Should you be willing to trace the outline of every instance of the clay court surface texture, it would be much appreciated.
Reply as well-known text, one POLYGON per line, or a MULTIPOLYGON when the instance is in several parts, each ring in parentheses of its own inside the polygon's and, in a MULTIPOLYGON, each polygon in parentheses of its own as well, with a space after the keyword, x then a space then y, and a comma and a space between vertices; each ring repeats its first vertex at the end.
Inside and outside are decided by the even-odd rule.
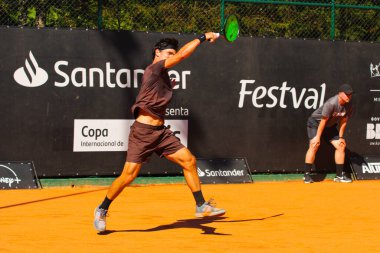
POLYGON ((121 252, 292 252, 380 252, 380 181, 358 181, 348 184, 325 181, 308 185, 300 181, 262 182, 249 184, 203 185, 204 196, 213 196, 219 206, 227 210, 226 216, 200 219, 194 217, 195 206, 193 198, 186 185, 178 184, 134 186, 126 189, 111 205, 106 232, 99 235, 93 227, 93 211, 106 195, 106 187, 67 187, 32 190, 0 190, 0 252, 100 252, 104 253, 121 252))

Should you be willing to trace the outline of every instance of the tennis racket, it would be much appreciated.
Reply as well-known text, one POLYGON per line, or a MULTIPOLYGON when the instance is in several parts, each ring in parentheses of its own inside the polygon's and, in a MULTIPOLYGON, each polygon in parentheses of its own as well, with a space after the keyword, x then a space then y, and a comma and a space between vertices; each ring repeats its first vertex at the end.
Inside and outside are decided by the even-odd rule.
POLYGON ((225 19, 222 31, 220 33, 227 41, 232 43, 233 42, 238 38, 239 32, 239 23, 238 19, 236 15, 232 14, 232 15, 227 16, 227 18, 225 19))

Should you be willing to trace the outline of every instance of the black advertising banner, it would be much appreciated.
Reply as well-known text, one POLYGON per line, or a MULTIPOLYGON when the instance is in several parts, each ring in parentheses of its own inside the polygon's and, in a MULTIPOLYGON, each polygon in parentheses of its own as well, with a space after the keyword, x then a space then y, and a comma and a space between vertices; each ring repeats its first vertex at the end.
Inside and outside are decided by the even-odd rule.
POLYGON ((41 188, 33 163, 29 162, 0 162, 0 189, 34 189, 41 188))
POLYGON ((202 184, 215 184, 226 183, 224 184, 233 183, 251 183, 252 181, 249 168, 246 159, 242 158, 238 158, 222 159, 224 158, 216 159, 205 159, 197 158, 197 172, 202 184))
POLYGON ((357 180, 379 180, 380 178, 380 156, 352 156, 350 160, 352 168, 354 175, 357 180))
MULTIPOLYGON (((172 101, 166 112, 166 122, 195 156, 210 159, 218 157, 246 157, 252 172, 294 172, 302 169, 308 142, 306 132, 306 121, 309 115, 331 96, 335 95, 340 84, 349 82, 355 90, 353 101, 354 113, 347 126, 346 135, 349 150, 359 154, 378 155, 380 150, 380 43, 331 42, 312 40, 296 40, 242 37, 231 44, 221 39, 212 44, 206 42, 199 46, 192 56, 170 70, 169 75, 178 82, 172 101)), ((175 37, 183 44, 194 39, 194 35, 151 33, 147 32, 0 28, 3 39, 0 43, 0 91, 2 95, 0 117, 0 160, 33 160, 39 177, 80 176, 97 176, 118 175, 122 169, 128 147, 129 126, 134 122, 130 109, 139 90, 142 75, 146 66, 151 63, 153 44, 163 37, 175 37)), ((154 155, 148 164, 144 164, 140 174, 146 175, 182 173, 179 167, 154 155)), ((333 171, 333 155, 328 145, 317 154, 317 169, 333 171)))

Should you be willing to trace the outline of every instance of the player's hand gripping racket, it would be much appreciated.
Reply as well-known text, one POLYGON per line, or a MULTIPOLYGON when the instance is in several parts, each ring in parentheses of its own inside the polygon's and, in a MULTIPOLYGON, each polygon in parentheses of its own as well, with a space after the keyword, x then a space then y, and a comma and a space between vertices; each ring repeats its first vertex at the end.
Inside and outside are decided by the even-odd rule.
MULTIPOLYGON (((239 23, 238 19, 236 15, 233 14, 228 16, 227 17, 225 20, 222 31, 220 33, 228 42, 234 42, 237 38, 239 34, 239 23)), ((219 33, 217 34, 219 37, 219 33)))

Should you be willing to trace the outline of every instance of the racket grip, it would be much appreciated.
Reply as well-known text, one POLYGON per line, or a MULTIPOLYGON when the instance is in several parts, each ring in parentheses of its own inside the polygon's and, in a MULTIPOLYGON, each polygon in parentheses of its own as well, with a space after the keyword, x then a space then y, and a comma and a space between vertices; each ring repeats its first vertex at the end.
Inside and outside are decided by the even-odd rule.
POLYGON ((219 38, 220 34, 221 33, 214 33, 215 38, 219 38))

